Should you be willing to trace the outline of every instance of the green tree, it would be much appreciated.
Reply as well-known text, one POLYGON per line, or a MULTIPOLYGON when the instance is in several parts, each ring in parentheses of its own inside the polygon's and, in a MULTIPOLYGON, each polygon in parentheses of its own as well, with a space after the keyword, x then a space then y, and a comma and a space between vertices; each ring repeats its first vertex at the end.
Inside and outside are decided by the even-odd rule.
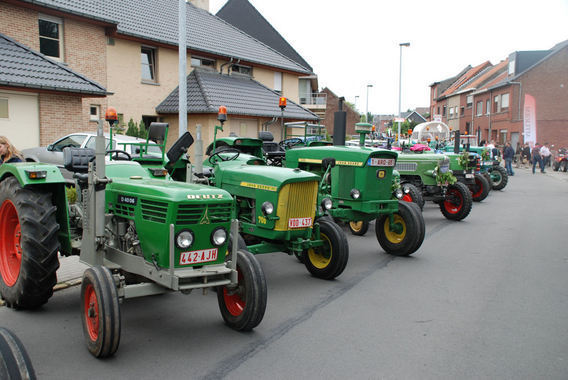
POLYGON ((139 130, 138 137, 143 138, 141 139, 146 139, 148 135, 148 133, 147 129, 143 120, 141 120, 139 124, 139 130))
POLYGON ((139 131, 137 123, 134 122, 132 118, 131 118, 128 123, 128 127, 125 134, 126 134, 127 136, 138 137, 139 133, 139 131))

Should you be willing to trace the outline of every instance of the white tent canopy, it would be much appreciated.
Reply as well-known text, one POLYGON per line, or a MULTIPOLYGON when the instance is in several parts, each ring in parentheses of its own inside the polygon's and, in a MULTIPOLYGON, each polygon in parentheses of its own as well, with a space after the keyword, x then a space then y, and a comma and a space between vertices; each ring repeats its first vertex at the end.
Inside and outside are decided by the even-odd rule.
POLYGON ((439 141, 450 141, 450 129, 445 123, 436 121, 432 121, 419 124, 414 127, 412 134, 411 139, 420 142, 427 142, 429 138, 432 142, 437 136, 439 141))

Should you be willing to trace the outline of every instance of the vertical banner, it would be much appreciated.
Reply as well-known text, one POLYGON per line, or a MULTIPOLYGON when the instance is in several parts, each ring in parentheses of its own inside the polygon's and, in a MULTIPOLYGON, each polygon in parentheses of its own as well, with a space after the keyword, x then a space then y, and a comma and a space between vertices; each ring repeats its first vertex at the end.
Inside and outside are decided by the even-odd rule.
POLYGON ((524 109, 524 142, 529 144, 531 148, 534 146, 537 141, 537 136, 536 113, 536 102, 534 97, 528 94, 525 94, 524 109))

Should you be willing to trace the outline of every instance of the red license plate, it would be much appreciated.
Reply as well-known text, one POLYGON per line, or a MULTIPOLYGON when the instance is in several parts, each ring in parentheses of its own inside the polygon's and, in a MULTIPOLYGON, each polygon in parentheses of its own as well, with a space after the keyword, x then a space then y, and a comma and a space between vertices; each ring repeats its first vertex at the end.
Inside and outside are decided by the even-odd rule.
POLYGON ((216 261, 218 256, 218 248, 213 248, 211 249, 201 250, 186 252, 182 252, 180 255, 180 260, 179 265, 187 265, 199 263, 209 262, 216 261))
POLYGON ((300 228, 311 227, 312 225, 312 218, 308 217, 309 218, 290 218, 289 220, 288 227, 291 228, 300 228))
POLYGON ((369 158, 368 163, 367 161, 368 166, 385 166, 390 167, 395 165, 395 159, 374 158, 373 158, 369 158))

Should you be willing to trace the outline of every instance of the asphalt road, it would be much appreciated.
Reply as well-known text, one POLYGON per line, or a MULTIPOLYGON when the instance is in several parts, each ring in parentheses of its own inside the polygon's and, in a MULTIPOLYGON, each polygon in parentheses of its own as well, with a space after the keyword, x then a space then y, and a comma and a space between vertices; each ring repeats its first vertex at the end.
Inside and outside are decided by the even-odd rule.
POLYGON ((485 201, 475 204, 470 216, 462 222, 447 221, 432 202, 425 207, 426 237, 421 249, 411 258, 396 258, 383 254, 371 229, 365 237, 349 236, 350 258, 345 272, 333 282, 313 278, 295 258, 282 254, 259 256, 267 278, 269 293, 267 313, 262 323, 251 333, 234 332, 223 324, 214 294, 172 294, 128 300, 122 306, 122 335, 119 349, 115 357, 105 360, 94 359, 87 351, 81 329, 78 286, 58 291, 45 307, 37 311, 18 312, 0 306, 0 324, 15 331, 27 347, 39 379, 187 379, 287 379, 291 378, 324 379, 568 379, 568 175, 563 173, 554 177, 519 169, 505 190, 491 193, 485 201))

